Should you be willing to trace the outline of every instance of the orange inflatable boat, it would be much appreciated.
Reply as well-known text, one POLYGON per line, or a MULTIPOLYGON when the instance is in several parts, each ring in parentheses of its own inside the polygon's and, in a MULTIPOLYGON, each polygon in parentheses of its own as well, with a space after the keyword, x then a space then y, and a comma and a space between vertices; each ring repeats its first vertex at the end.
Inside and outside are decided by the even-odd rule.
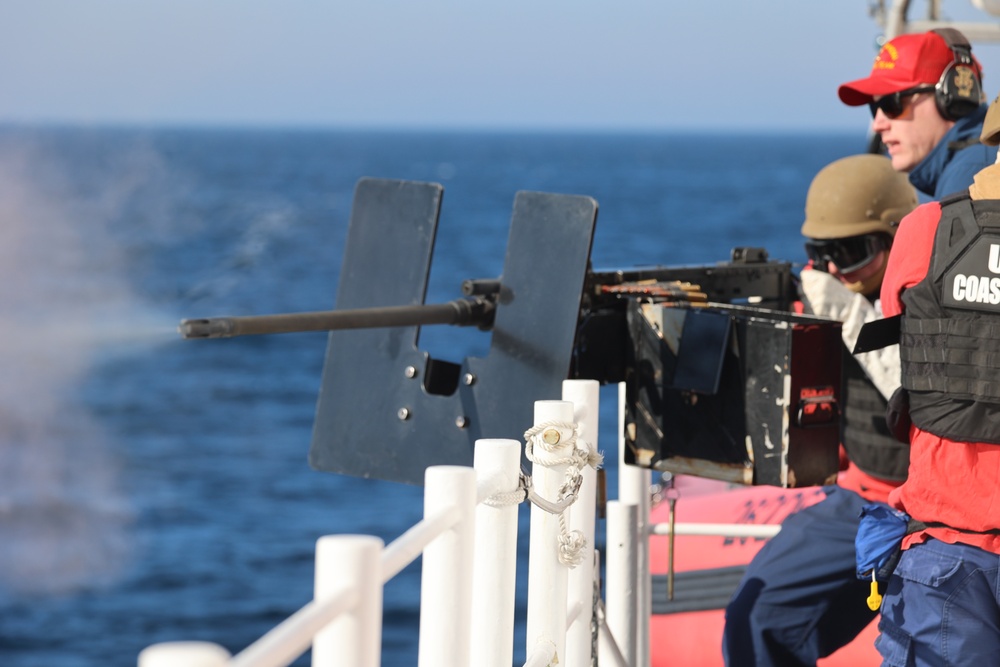
MULTIPOLYGON (((650 541, 650 566, 653 582, 652 601, 653 613, 650 626, 652 667, 723 667, 721 648, 725 607, 749 562, 765 543, 765 538, 676 535, 674 547, 674 599, 667 601, 668 537, 653 535, 650 541)), ((675 519, 676 523, 778 524, 791 513, 820 501, 824 496, 819 486, 795 489, 764 486, 749 487, 679 475, 675 480, 675 519)), ((880 664, 881 660, 873 645, 877 632, 877 618, 851 643, 819 663, 820 667, 861 667, 880 664)), ((669 523, 668 502, 661 502, 651 510, 650 523, 669 523)))

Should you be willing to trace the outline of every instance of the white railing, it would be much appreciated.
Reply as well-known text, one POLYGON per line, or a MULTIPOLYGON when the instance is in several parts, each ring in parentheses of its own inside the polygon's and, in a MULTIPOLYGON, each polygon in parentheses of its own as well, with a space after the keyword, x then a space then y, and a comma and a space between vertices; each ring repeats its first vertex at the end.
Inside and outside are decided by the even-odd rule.
MULTIPOLYGON (((234 657, 218 645, 202 642, 157 643, 139 654, 139 667, 220 667, 277 667, 290 664, 311 647, 313 665, 377 666, 380 662, 382 585, 422 555, 421 602, 418 664, 424 667, 445 667, 471 664, 508 667, 512 663, 517 545, 517 494, 520 488, 521 443, 513 440, 480 440, 476 442, 474 467, 438 466, 426 469, 424 519, 387 546, 373 536, 326 536, 317 541, 315 599, 234 657)), ((585 498, 563 512, 569 516, 563 525, 557 515, 532 507, 526 665, 558 664, 590 663, 594 578, 593 555, 595 479, 586 473, 577 496, 585 498), (579 530, 587 542, 587 554, 575 569, 570 587, 570 568, 558 561, 558 539, 568 530, 579 530)), ((538 401, 535 407, 535 424, 575 423, 581 446, 597 447, 598 383, 594 381, 566 381, 563 401, 538 401)), ((534 466, 533 493, 554 502, 559 496, 566 470, 565 464, 550 468, 534 466)))
MULTIPOLYGON (((317 541, 314 599, 234 657, 217 644, 202 642, 170 642, 153 645, 139 653, 138 667, 285 667, 312 648, 313 666, 378 667, 381 656, 382 593, 384 584, 422 555, 418 666, 423 667, 507 667, 512 664, 517 550, 517 505, 525 493, 520 480, 521 443, 513 440, 485 439, 476 441, 474 467, 434 466, 425 471, 424 518, 386 547, 379 538, 361 535, 324 536, 317 541)), ((592 467, 579 466, 582 481, 575 501, 561 516, 538 506, 557 502, 565 492, 569 464, 542 466, 536 459, 532 472, 533 495, 544 500, 531 504, 525 666, 590 666, 594 649, 592 623, 597 613, 599 663, 624 667, 644 667, 650 665, 649 628, 651 609, 648 534, 664 534, 663 526, 649 526, 650 471, 619 462, 619 501, 608 502, 606 604, 594 603, 599 554, 594 548, 596 479, 592 467), (586 545, 575 566, 565 566, 567 542, 586 545)), ((534 426, 575 424, 576 445, 596 452, 598 425, 598 382, 590 380, 565 380, 562 401, 537 401, 535 407, 534 426)), ((730 526, 711 534, 723 534, 746 526, 730 526)), ((686 532, 683 525, 675 526, 676 535, 686 532)))

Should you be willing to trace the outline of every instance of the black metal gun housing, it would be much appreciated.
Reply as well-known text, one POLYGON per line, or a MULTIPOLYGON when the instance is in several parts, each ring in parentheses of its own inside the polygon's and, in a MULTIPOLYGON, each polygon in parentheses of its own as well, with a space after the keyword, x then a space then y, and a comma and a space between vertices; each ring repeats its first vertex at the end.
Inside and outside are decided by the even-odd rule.
POLYGON ((769 260, 763 249, 737 248, 729 261, 709 266, 651 267, 611 271, 593 271, 589 257, 598 207, 590 197, 529 192, 516 193, 503 273, 499 278, 466 280, 462 285, 463 298, 444 304, 423 304, 443 189, 436 184, 363 178, 356 188, 335 310, 300 314, 188 319, 179 326, 184 338, 209 338, 330 329, 309 461, 316 469, 419 484, 429 464, 471 464, 474 442, 482 437, 519 439, 531 422, 534 400, 557 399, 566 378, 595 379, 603 384, 626 383, 626 462, 749 484, 800 486, 830 481, 837 468, 840 324, 791 313, 796 290, 790 263, 769 260), (486 358, 470 357, 459 363, 435 359, 417 346, 419 327, 432 324, 474 325, 492 333, 486 358))

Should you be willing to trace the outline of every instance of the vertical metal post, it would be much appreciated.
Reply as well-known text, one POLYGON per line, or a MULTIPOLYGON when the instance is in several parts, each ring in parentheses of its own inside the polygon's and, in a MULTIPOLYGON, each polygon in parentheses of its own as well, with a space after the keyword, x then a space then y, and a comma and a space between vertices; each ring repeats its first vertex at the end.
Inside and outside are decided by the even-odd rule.
MULTIPOLYGON (((638 643, 637 638, 639 625, 638 610, 635 600, 635 586, 639 579, 637 575, 638 560, 637 507, 633 504, 626 504, 619 501, 609 501, 607 505, 607 564, 606 619, 607 625, 627 665, 634 667, 638 664, 638 643)), ((600 663, 612 663, 610 653, 602 646, 600 663)))
MULTIPOLYGON (((539 644, 549 643, 555 646, 555 660, 565 665, 568 569, 558 559, 559 517, 532 504, 530 512, 530 528, 526 654, 533 657, 539 644)), ((564 480, 565 466, 551 467, 534 465, 531 473, 535 491, 546 500, 558 500, 559 489, 564 480)), ((568 401, 536 401, 534 405, 534 426, 550 422, 573 423, 575 405, 568 401)))
POLYGON ((624 440, 625 426, 624 421, 626 392, 624 383, 619 383, 619 448, 619 501, 623 504, 629 504, 637 506, 637 518, 636 535, 638 539, 636 581, 634 585, 634 600, 637 607, 636 614, 638 625, 636 636, 637 645, 635 654, 637 667, 648 667, 650 663, 650 637, 649 628, 652 611, 650 563, 649 558, 649 528, 651 472, 644 468, 625 464, 624 459, 625 444, 624 440))
MULTIPOLYGON (((514 502, 494 506, 480 502, 475 509, 475 543, 473 569, 470 657, 468 664, 483 667, 510 667, 513 661, 513 643, 517 550, 518 504, 514 502)), ((482 439, 475 441, 474 466, 481 494, 484 483, 488 483, 496 493, 516 492, 519 487, 521 443, 515 440, 499 439, 482 439)))
POLYGON ((138 667, 175 667, 180 664, 189 667, 221 667, 225 665, 230 657, 230 653, 223 647, 213 643, 197 641, 182 641, 178 642, 165 642, 152 645, 142 650, 138 657, 138 667))
MULTIPOLYGON (((591 665, 593 647, 591 625, 593 614, 595 524, 596 520, 596 469, 586 465, 582 471, 583 481, 576 501, 569 510, 569 525, 571 530, 579 530, 586 539, 587 551, 580 563, 568 572, 568 608, 579 606, 580 611, 575 617, 567 630, 565 665, 578 666, 591 665)), ((596 452, 599 429, 599 405, 600 383, 594 380, 564 380, 562 399, 574 403, 574 420, 579 426, 580 436, 592 452, 596 452)))
POLYGON ((465 667, 469 655, 470 639, 473 557, 475 533, 474 518, 477 499, 475 471, 470 467, 447 466, 431 466, 425 472, 424 519, 429 519, 442 512, 457 512, 457 520, 451 527, 433 540, 423 551, 422 564, 420 628, 418 656, 418 667, 465 667))
POLYGON ((317 667, 340 665, 356 667, 378 667, 380 663, 383 582, 380 567, 383 542, 378 537, 363 535, 332 535, 322 537, 317 541, 315 572, 314 599, 319 600, 342 594, 346 590, 354 590, 355 603, 350 611, 343 613, 315 635, 312 651, 312 666, 317 667))

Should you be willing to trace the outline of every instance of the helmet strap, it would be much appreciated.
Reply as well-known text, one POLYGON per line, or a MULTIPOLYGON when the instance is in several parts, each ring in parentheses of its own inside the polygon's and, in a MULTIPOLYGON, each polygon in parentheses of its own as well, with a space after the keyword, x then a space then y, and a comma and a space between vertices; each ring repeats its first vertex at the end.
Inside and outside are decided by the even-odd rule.
POLYGON ((887 259, 888 254, 884 260, 879 270, 871 276, 861 281, 857 281, 852 283, 845 283, 845 286, 853 292, 859 293, 866 296, 870 296, 880 289, 886 271, 887 259))

